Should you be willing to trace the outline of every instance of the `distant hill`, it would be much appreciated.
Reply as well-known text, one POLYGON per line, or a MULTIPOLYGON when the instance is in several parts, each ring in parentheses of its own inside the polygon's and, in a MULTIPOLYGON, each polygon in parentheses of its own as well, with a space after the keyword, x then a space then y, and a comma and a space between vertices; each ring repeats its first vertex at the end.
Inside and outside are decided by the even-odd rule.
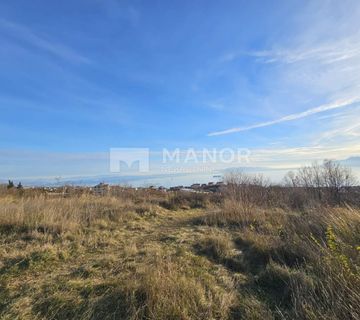
POLYGON ((355 157, 350 157, 347 159, 340 161, 340 163, 346 166, 353 167, 360 167, 360 156, 353 156, 355 157))

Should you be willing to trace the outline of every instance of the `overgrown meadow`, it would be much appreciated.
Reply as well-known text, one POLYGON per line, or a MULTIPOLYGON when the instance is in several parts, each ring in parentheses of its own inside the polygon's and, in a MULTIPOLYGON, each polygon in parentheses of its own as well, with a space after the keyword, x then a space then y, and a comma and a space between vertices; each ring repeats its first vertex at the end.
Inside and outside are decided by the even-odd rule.
POLYGON ((267 185, 264 180, 243 175, 234 175, 219 193, 201 193, 167 192, 146 189, 114 188, 106 196, 96 196, 85 188, 81 190, 69 188, 66 197, 59 195, 52 196, 40 189, 0 190, 0 319, 207 319, 360 319, 360 210, 356 203, 357 195, 352 195, 353 201, 348 201, 348 193, 339 188, 340 195, 346 194, 345 200, 337 199, 327 185, 315 190, 313 186, 276 187, 267 185))

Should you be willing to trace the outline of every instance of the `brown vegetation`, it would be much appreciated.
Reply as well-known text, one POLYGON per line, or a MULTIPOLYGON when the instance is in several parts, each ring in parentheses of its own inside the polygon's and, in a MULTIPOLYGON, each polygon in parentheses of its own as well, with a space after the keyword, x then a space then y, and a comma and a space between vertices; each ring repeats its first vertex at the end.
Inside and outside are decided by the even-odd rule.
MULTIPOLYGON (((344 202, 318 200, 309 202, 302 198, 305 206, 294 206, 289 200, 291 193, 301 189, 299 197, 307 196, 313 189, 271 187, 262 177, 232 176, 221 194, 203 194, 115 188, 109 195, 102 197, 93 195, 87 190, 70 190, 68 197, 49 197, 41 190, 14 190, 2 189, 0 197, 0 319, 320 319, 360 319, 360 208, 344 202)), ((327 189, 321 189, 322 196, 327 193, 327 189)))

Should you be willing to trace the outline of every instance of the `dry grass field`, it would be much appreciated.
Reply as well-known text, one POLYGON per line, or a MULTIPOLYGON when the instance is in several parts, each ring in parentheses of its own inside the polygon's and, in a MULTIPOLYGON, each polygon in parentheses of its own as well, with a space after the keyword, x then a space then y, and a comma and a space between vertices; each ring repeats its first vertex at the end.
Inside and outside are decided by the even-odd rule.
POLYGON ((360 210, 349 206, 317 206, 299 210, 284 206, 259 206, 241 202, 228 195, 188 194, 128 190, 114 195, 101 197, 83 193, 64 198, 51 198, 42 193, 10 192, 3 191, 0 197, 0 319, 180 319, 360 319, 360 210))

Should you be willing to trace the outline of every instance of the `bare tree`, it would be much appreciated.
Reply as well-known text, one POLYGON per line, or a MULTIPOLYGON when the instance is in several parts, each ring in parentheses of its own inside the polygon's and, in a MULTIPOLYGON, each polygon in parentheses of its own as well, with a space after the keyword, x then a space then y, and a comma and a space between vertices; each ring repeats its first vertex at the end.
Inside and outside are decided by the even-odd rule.
POLYGON ((267 200, 268 187, 270 184, 268 180, 262 175, 252 175, 241 172, 232 172, 226 176, 224 180, 226 185, 225 192, 227 198, 231 200, 238 205, 242 212, 246 213, 252 211, 254 207, 265 204, 267 200))
POLYGON ((346 191, 352 186, 356 185, 356 179, 351 170, 351 169, 340 165, 339 163, 329 160, 325 160, 323 164, 323 173, 324 185, 327 189, 329 191, 330 199, 338 204, 341 200, 341 193, 346 191))
POLYGON ((356 183, 356 179, 352 173, 350 168, 344 167, 340 163, 329 160, 325 160, 322 165, 314 163, 310 166, 306 166, 299 169, 296 173, 290 172, 285 176, 284 181, 286 186, 305 190, 307 196, 316 201, 325 201, 337 203, 341 202, 341 193, 347 190, 356 183))
POLYGON ((296 188, 294 187, 299 187, 299 182, 297 176, 293 171, 289 171, 285 176, 283 180, 284 180, 284 185, 287 187, 291 187, 296 188))

